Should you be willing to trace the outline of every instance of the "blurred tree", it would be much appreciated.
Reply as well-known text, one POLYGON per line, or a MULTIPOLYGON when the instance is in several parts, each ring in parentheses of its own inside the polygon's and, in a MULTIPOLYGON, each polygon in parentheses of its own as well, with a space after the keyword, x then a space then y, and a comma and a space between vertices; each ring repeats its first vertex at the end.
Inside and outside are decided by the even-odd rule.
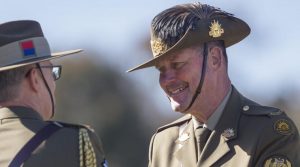
MULTIPOLYGON (((141 107, 139 99, 144 99, 134 89, 133 84, 113 69, 107 65, 100 64, 98 58, 97 61, 82 58, 78 59, 65 58, 62 60, 68 60, 58 63, 63 65, 62 78, 57 83, 56 97, 57 105, 57 112, 55 116, 55 120, 61 120, 74 123, 88 124, 92 126, 102 139, 107 158, 109 162, 110 166, 119 167, 136 167, 147 166, 148 144, 153 131, 147 123, 141 119, 141 107)), ((98 57, 94 56, 89 53, 89 57, 98 57)))
POLYGON ((293 120, 299 131, 300 127, 300 108, 299 103, 300 97, 300 93, 296 88, 295 86, 291 86, 283 88, 280 94, 270 105, 279 108, 284 111, 285 111, 288 116, 293 120))

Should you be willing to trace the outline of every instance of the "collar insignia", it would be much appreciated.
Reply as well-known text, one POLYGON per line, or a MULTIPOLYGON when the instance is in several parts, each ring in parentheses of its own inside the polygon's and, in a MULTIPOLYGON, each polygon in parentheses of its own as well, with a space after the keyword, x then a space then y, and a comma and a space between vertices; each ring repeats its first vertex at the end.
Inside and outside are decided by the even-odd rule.
POLYGON ((231 128, 229 128, 225 130, 224 131, 222 134, 222 136, 226 137, 224 138, 229 138, 234 136, 235 134, 234 130, 231 128))
POLYGON ((181 142, 183 142, 187 140, 188 138, 189 140, 189 133, 183 133, 183 134, 179 136, 178 140, 181 142))
POLYGON ((224 32, 224 29, 220 26, 222 25, 218 23, 218 21, 213 20, 213 22, 211 22, 210 30, 209 32, 209 36, 213 37, 214 38, 220 37, 224 32))

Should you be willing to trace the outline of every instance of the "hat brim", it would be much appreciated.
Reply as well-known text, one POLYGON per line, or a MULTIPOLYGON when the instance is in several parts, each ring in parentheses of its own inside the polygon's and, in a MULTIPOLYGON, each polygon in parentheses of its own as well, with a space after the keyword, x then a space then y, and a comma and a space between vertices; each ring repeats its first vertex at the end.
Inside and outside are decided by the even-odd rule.
POLYGON ((224 41, 225 47, 228 47, 243 40, 244 38, 250 34, 250 27, 243 21, 242 20, 235 17, 229 17, 229 19, 227 18, 215 18, 210 19, 207 21, 200 22, 193 27, 190 27, 186 32, 181 39, 163 53, 152 59, 127 71, 127 72, 131 72, 136 70, 145 68, 153 66, 155 66, 156 62, 162 58, 167 56, 182 49, 190 47, 197 44, 201 44, 206 42, 215 41, 221 40, 224 41), (219 37, 211 37, 208 32, 210 31, 210 25, 213 20, 217 20, 222 26, 224 29, 224 34, 223 34, 219 37))
POLYGON ((53 53, 49 56, 45 56, 41 57, 33 58, 29 60, 24 61, 16 63, 17 64, 8 65, 0 68, 0 72, 16 68, 21 67, 28 65, 33 64, 50 60, 58 58, 65 56, 70 55, 84 51, 81 49, 75 49, 77 50, 73 50, 60 52, 53 53))

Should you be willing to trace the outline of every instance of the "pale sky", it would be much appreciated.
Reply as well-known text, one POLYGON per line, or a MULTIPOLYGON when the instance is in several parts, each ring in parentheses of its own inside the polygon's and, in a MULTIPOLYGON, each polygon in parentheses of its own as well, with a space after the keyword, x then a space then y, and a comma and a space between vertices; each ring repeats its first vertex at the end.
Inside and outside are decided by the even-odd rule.
MULTIPOLYGON (((149 26, 152 18, 157 14, 163 10, 177 4, 196 1, 176 0, 147 0, 149 1, 135 0, 120 1, 114 0, 80 0, 56 0, 28 0, 24 1, 10 0, 1 2, 0 18, 0 22, 23 19, 31 19, 38 20, 41 24, 52 49, 58 51, 71 49, 82 48, 87 51, 95 51, 99 52, 99 61, 103 61, 113 66, 125 76, 137 83, 135 86, 139 89, 151 91, 151 96, 157 105, 170 110, 167 99, 164 96, 158 85, 158 74, 153 68, 128 74, 124 72, 130 68, 137 65, 150 58, 151 54, 140 49, 141 44, 149 35, 149 26)), ((246 21, 251 27, 251 34, 244 40, 228 49, 229 63, 229 71, 233 84, 244 94, 258 100, 269 101, 281 93, 286 89, 290 91, 300 92, 300 77, 298 77, 300 70, 300 47, 298 41, 300 34, 300 22, 298 17, 300 16, 300 0, 294 0, 277 1, 271 0, 258 1, 250 0, 246 1, 236 0, 206 0, 201 2, 216 6, 246 21)))

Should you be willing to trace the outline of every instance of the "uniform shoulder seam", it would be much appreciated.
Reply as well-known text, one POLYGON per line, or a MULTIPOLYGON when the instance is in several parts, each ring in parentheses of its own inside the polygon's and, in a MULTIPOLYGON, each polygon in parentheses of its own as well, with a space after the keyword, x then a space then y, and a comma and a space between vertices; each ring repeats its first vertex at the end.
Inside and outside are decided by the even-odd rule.
POLYGON ((283 111, 277 108, 268 106, 256 105, 244 105, 242 109, 243 111, 242 113, 246 115, 259 116, 271 116, 280 115, 285 112, 283 112, 283 111))
POLYGON ((88 125, 81 124, 69 123, 57 121, 50 121, 57 124, 59 124, 63 127, 68 128, 80 129, 81 128, 87 129, 91 131, 95 131, 88 125))

